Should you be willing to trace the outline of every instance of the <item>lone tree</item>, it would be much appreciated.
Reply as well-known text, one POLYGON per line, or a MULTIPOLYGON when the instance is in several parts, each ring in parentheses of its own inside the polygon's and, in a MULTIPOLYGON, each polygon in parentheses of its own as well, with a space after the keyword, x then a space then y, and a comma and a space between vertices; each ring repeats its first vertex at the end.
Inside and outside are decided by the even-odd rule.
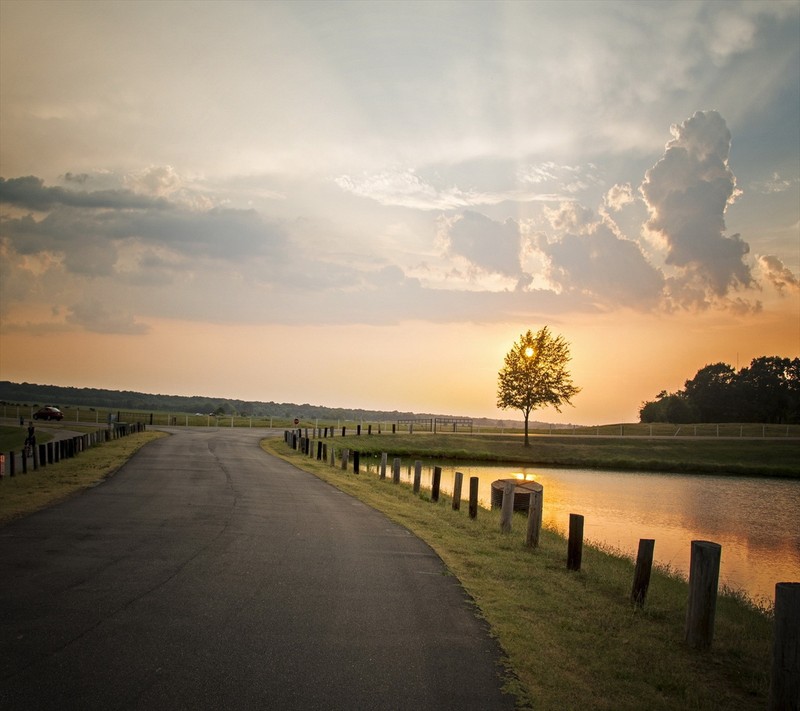
POLYGON ((503 366, 498 375, 497 406, 502 409, 512 408, 520 410, 524 414, 525 428, 524 446, 529 446, 529 417, 532 410, 551 405, 560 413, 562 404, 571 404, 571 398, 580 392, 580 388, 574 386, 566 366, 571 359, 567 342, 560 336, 554 338, 546 325, 534 335, 530 330, 522 335, 505 357, 503 366))

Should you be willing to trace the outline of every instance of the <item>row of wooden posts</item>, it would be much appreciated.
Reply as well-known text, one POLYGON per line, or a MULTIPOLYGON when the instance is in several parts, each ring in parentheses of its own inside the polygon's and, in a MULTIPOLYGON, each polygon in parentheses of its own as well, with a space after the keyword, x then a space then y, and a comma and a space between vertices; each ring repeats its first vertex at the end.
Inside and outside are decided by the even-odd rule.
MULTIPOLYGON (((785 582, 776 584, 774 643, 769 709, 797 709, 800 698, 800 582, 785 582)), ((714 542, 697 540, 691 542, 689 589, 684 639, 690 647, 701 650, 710 648, 713 638, 721 554, 721 546, 714 542)), ((635 566, 631 594, 632 604, 637 607, 644 606, 651 576, 655 539, 640 539, 635 566)), ((336 466, 336 451, 321 440, 314 441, 299 430, 286 430, 285 443, 306 455, 336 466)), ((543 486, 535 484, 529 496, 525 545, 534 548, 538 546, 542 522, 543 486)), ((584 516, 570 513, 566 566, 568 570, 580 571, 582 562, 584 516)), ((500 525, 502 533, 511 533, 512 528, 516 482, 508 479, 504 484, 501 508, 500 525)), ((341 452, 341 470, 348 471, 351 457, 353 473, 360 474, 360 453, 343 448, 341 452)), ((479 477, 469 477, 469 518, 477 518, 479 477)), ((460 510, 464 474, 455 471, 452 498, 452 510, 460 510)), ((442 468, 434 465, 430 496, 432 503, 439 500, 442 468)), ((421 485, 422 461, 414 462, 413 491, 418 495, 421 485)), ((401 460, 396 457, 392 460, 391 477, 395 485, 400 482, 401 460)), ((387 479, 388 454, 383 452, 379 467, 379 479, 387 479)))
POLYGON ((10 477, 15 477, 17 473, 26 474, 29 470, 29 462, 33 471, 58 463, 63 459, 73 458, 90 447, 141 431, 145 430, 145 425, 141 423, 116 423, 114 427, 74 436, 59 440, 55 440, 33 446, 29 457, 23 448, 19 453, 11 451, 6 455, 0 453, 0 481, 6 474, 10 477), (19 473, 17 469, 18 458, 20 465, 19 473))

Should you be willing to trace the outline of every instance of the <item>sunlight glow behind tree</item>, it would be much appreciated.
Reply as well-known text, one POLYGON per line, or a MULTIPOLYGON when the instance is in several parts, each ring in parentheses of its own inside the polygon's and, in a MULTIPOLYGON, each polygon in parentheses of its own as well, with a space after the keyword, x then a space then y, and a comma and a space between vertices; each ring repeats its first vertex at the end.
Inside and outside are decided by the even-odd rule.
POLYGON ((551 405, 560 413, 562 404, 572 404, 570 399, 581 391, 575 386, 566 367, 571 358, 568 343, 560 336, 554 337, 546 325, 534 335, 530 329, 522 335, 505 357, 503 366, 498 375, 497 406, 502 409, 518 409, 523 413, 525 425, 525 446, 529 446, 529 417, 532 410, 551 405))

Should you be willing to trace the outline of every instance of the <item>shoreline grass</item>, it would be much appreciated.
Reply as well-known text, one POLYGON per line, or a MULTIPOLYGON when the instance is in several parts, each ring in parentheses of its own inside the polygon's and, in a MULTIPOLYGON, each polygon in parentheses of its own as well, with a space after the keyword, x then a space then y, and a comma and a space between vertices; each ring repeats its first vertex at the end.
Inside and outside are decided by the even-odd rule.
POLYGON ((468 461, 492 463, 523 464, 534 466, 563 467, 682 473, 800 478, 800 440, 632 438, 565 436, 533 436, 529 447, 524 447, 519 436, 498 434, 493 435, 433 434, 416 434, 350 435, 330 439, 337 448, 347 447, 364 455, 378 455, 382 452, 405 458, 433 458, 450 461, 468 461))
MULTIPOLYGON (((263 440, 262 447, 376 508, 427 542, 434 549, 474 601, 504 649, 514 675, 509 682, 509 690, 517 694, 520 708, 553 709, 741 709, 764 708, 767 699, 772 625, 770 614, 735 593, 720 595, 717 605, 715 639, 711 651, 699 652, 689 649, 683 641, 688 586, 685 580, 660 569, 654 569, 645 609, 634 609, 629 600, 634 564, 627 557, 586 544, 581 572, 566 571, 566 540, 555 531, 543 529, 540 547, 534 551, 524 546, 525 517, 515 514, 513 533, 504 536, 499 530, 499 512, 481 509, 476 520, 469 519, 466 510, 452 511, 448 496, 433 504, 427 491, 415 496, 409 486, 369 475, 354 475, 299 454, 279 440, 263 440)), ((337 445, 348 446, 340 437, 337 445)))

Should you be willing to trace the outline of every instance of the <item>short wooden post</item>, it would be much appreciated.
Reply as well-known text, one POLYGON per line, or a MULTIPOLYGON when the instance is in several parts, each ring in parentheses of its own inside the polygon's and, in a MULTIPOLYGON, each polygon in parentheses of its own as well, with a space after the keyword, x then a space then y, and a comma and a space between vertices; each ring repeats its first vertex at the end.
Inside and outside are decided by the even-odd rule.
POLYGON ((31 449, 32 451, 33 470, 36 471, 39 467, 39 460, 38 445, 32 445, 31 449))
POLYGON ((8 456, 9 464, 9 477, 15 477, 16 473, 16 462, 14 450, 10 451, 8 456))
POLYGON ((342 451, 342 462, 341 467, 343 471, 346 471, 348 466, 349 460, 349 449, 345 448, 342 451))
POLYGON ((800 582, 781 582, 776 584, 774 618, 773 653, 768 711, 777 711, 787 709, 793 711, 800 709, 800 582))
POLYGON ((323 442, 320 460, 324 462, 327 462, 328 458, 328 444, 323 442))
POLYGON ((689 581, 689 593, 687 609, 685 639, 689 646, 696 649, 706 649, 710 647, 713 639, 721 550, 721 545, 707 541, 691 541, 691 547, 689 581))
POLYGON ((392 474, 393 484, 399 484, 400 480, 400 470, 401 462, 400 458, 393 458, 392 474))
POLYGON ((330 449, 330 466, 333 467, 335 466, 335 460, 336 452, 335 447, 332 443, 330 449))
POLYGON ((478 506, 479 477, 474 476, 470 477, 469 488, 469 517, 473 519, 477 518, 478 506))
POLYGON ((388 454, 385 452, 381 454, 380 475, 380 479, 386 479, 386 470, 388 458, 388 454))
POLYGON ((438 502, 439 498, 440 491, 441 477, 442 470, 440 466, 434 466, 432 486, 431 494, 431 498, 432 502, 438 502))
POLYGON ((463 473, 456 471, 454 477, 453 493, 452 502, 452 510, 460 510, 461 493, 462 489, 463 473))
POLYGON ((360 464, 360 452, 356 450, 353 453, 353 474, 359 474, 360 464))
POLYGON ((357 436, 361 436, 361 427, 362 427, 359 423, 356 427, 356 432, 357 436))
POLYGON ((27 458, 26 453, 24 448, 21 452, 22 470, 23 474, 27 473, 28 468, 27 465, 27 458))
POLYGON ((509 534, 512 530, 513 508, 515 491, 516 485, 514 481, 506 481, 504 485, 501 509, 501 532, 509 534))
POLYGON ((372 435, 372 425, 370 424, 369 423, 367 433, 368 435, 372 435))
POLYGON ((343 426, 342 429, 342 435, 340 436, 345 437, 346 435, 346 426, 343 426))
POLYGON ((46 446, 43 442, 42 444, 37 445, 39 449, 39 464, 41 467, 45 467, 47 463, 47 453, 46 446))
POLYGON ((652 567, 655 539, 640 539, 639 543, 631 596, 631 600, 636 607, 643 607, 648 589, 650 580, 652 567))
POLYGON ((584 522, 584 516, 571 513, 569 521, 569 535, 568 544, 567 569, 577 571, 581 570, 584 522))
POLYGON ((323 458, 323 443, 320 439, 317 442, 317 460, 322 460, 323 458))
POLYGON ((420 460, 416 460, 414 466, 413 491, 414 494, 419 494, 421 486, 421 479, 422 463, 420 460))
POLYGON ((543 502, 543 490, 531 492, 529 497, 528 516, 525 543, 528 547, 538 547, 540 536, 542 522, 543 502))

